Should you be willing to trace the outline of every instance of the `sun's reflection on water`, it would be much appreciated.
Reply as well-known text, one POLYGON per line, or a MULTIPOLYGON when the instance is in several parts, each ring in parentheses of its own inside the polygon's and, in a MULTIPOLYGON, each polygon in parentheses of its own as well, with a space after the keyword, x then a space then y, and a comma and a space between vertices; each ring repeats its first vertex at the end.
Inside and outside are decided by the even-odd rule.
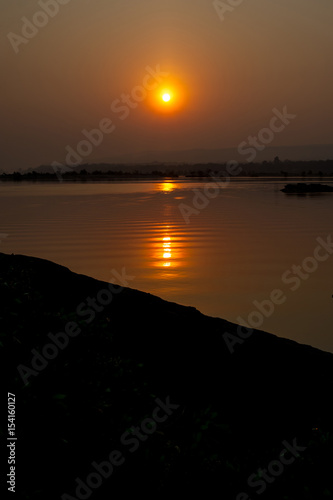
MULTIPOLYGON (((171 240, 170 236, 166 236, 164 237, 163 238, 163 252, 164 250, 163 257, 165 259, 169 259, 172 257, 171 248, 171 240)), ((171 265, 170 262, 166 262, 162 265, 166 266, 170 266, 171 265)))
MULTIPOLYGON (((152 255, 153 256, 152 263, 154 267, 161 270, 173 270, 179 267, 184 257, 184 243, 183 239, 176 229, 169 225, 162 225, 156 229, 156 235, 152 238, 150 248, 153 250, 152 255)), ((168 276, 172 276, 174 275, 168 272, 168 276)), ((165 273, 162 274, 166 277, 165 273)))
POLYGON ((172 192, 176 187, 174 183, 166 180, 166 181, 157 185, 157 190, 163 192, 167 194, 172 192))
MULTIPOLYGON (((171 201, 170 203, 163 201, 165 203, 163 211, 163 222, 157 222, 154 229, 154 235, 150 240, 149 246, 152 258, 150 260, 151 264, 158 272, 160 278, 169 279, 178 277, 184 266, 186 249, 185 242, 185 236, 181 227, 176 221, 173 214, 174 206, 171 201)), ((172 194, 176 187, 174 183, 166 179, 164 182, 157 184, 156 188, 159 193, 163 193, 167 195, 167 201, 172 194)))

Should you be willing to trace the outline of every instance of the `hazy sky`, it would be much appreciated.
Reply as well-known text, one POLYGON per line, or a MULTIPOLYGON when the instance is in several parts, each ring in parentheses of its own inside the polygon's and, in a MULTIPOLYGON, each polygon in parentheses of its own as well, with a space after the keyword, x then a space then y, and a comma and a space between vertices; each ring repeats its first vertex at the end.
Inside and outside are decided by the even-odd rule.
POLYGON ((240 0, 237 7, 230 6, 235 0, 221 1, 219 10, 208 0, 0 0, 1 36, 1 169, 26 168, 57 161, 64 164, 68 145, 75 150, 84 137, 82 130, 91 130, 103 123, 106 131, 84 160, 91 161, 112 158, 119 154, 150 150, 235 147, 270 124, 273 107, 282 110, 284 105, 296 117, 281 133, 275 134, 274 145, 332 144, 333 88, 332 50, 333 46, 333 0, 240 0), (168 78, 159 75, 160 83, 152 77, 148 78, 147 66, 169 74, 168 78), (165 106, 158 95, 164 87, 171 92, 173 99, 165 106), (136 97, 122 108, 118 101, 133 92, 136 97), (26 20, 33 21, 42 27, 27 26, 26 20), (147 83, 146 95, 137 87, 147 83))

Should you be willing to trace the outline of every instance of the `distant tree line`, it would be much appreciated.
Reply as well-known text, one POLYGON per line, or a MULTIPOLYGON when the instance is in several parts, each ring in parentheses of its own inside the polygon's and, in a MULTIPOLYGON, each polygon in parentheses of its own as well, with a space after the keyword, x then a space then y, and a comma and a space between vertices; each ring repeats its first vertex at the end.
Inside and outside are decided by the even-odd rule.
MULTIPOLYGON (((177 178, 179 175, 172 171, 168 172, 152 171, 151 173, 143 172, 136 170, 133 172, 114 171, 110 170, 108 171, 96 170, 89 172, 84 169, 83 170, 77 171, 65 172, 61 174, 61 178, 68 180, 78 180, 87 181, 93 180, 110 179, 145 178, 177 178)), ((0 174, 0 180, 20 181, 29 180, 34 181, 45 180, 52 181, 57 180, 55 173, 41 172, 34 171, 25 173, 20 172, 8 173, 4 173, 0 174)))
MULTIPOLYGON (((181 176, 193 178, 212 177, 213 175, 227 173, 227 162, 222 163, 211 163, 181 164, 169 166, 164 164, 159 164, 159 169, 150 165, 127 165, 125 170, 107 164, 83 165, 79 168, 74 168, 62 173, 61 176, 64 180, 83 181, 147 178, 177 178, 181 176)), ((333 176, 333 160, 307 161, 292 161, 286 160, 282 161, 276 156, 272 162, 265 161, 261 163, 251 163, 239 164, 240 167, 238 177, 278 176, 285 177, 291 176, 304 177, 314 177, 333 176)), ((4 173, 0 174, 0 180, 5 181, 37 181, 41 180, 50 181, 58 180, 57 176, 55 172, 47 172, 52 167, 44 166, 32 171, 26 172, 17 171, 13 173, 4 173)))

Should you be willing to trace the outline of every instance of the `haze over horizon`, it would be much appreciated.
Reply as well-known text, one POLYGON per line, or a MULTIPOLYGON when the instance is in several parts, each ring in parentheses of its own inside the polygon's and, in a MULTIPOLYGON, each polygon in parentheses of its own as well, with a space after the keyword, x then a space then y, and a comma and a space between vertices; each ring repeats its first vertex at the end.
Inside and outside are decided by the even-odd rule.
POLYGON ((327 0, 265 0, 245 1, 223 13, 217 4, 229 3, 198 0, 169 0, 167 4, 159 0, 144 0, 136 3, 129 0, 100 0, 81 2, 74 0, 6 1, 0 0, 3 73, 2 87, 1 154, 0 170, 26 169, 54 162, 64 163, 69 151, 77 151, 81 141, 91 141, 91 147, 82 145, 82 163, 127 155, 140 155, 142 151, 172 152, 199 149, 213 150, 235 148, 242 144, 245 150, 249 137, 257 137, 264 128, 265 147, 284 147, 332 144, 333 99, 331 90, 333 81, 332 58, 333 34, 331 27, 333 4, 327 0), (281 122, 272 122, 276 110, 282 114, 285 107, 289 117, 281 128, 281 122), (169 103, 157 100, 159 91, 170 93, 169 103))

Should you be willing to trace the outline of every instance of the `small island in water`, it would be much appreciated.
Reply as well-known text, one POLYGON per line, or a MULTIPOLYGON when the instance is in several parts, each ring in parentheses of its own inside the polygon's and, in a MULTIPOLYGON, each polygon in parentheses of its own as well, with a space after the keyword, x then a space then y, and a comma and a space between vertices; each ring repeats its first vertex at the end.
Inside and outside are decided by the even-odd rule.
POLYGON ((312 193, 318 193, 333 192, 333 186, 325 185, 317 183, 296 183, 292 184, 288 184, 280 191, 287 193, 292 193, 290 194, 297 193, 303 194, 312 193))

